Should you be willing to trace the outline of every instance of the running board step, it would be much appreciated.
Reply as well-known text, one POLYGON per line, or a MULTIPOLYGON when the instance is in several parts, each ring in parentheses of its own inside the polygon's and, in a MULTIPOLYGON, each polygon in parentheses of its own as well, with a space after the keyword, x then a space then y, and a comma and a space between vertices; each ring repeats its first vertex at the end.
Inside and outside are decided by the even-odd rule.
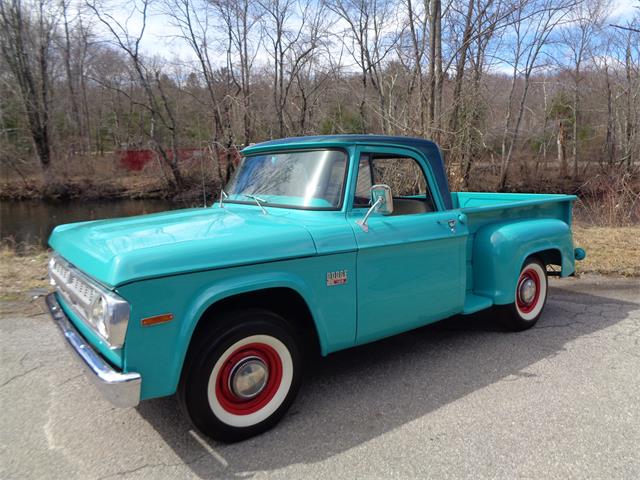
POLYGON ((490 307, 493 305, 493 301, 491 298, 473 294, 469 292, 466 296, 462 314, 471 314, 490 307))

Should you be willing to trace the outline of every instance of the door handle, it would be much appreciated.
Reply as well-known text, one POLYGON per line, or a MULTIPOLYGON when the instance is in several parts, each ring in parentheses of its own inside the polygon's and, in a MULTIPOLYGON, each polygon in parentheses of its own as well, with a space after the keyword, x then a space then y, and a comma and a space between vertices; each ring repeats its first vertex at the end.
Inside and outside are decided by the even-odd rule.
POLYGON ((439 220, 438 223, 446 226, 450 229, 451 233, 455 233, 456 229, 457 221, 454 217, 450 219, 444 220, 439 220))

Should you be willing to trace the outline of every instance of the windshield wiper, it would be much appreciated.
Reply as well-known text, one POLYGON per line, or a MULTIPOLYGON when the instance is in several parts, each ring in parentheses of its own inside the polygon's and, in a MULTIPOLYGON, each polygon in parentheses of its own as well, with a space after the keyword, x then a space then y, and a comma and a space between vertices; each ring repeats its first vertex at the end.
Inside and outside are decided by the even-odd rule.
POLYGON ((268 214, 267 210, 266 210, 262 204, 264 203, 268 203, 267 201, 257 196, 249 194, 243 194, 243 196, 252 199, 261 209, 264 214, 268 214))

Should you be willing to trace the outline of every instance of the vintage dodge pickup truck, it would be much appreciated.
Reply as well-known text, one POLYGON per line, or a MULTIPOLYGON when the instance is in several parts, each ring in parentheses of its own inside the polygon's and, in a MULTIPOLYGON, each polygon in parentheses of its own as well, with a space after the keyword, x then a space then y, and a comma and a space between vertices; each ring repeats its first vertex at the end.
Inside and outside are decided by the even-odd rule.
POLYGON ((177 394, 179 404, 198 429, 215 438, 230 442, 255 435, 274 425, 291 405, 303 379, 304 358, 315 353, 323 355, 397 334, 458 314, 470 314, 490 307, 509 330, 525 330, 537 323, 547 299, 548 275, 570 276, 585 252, 572 246, 571 221, 574 196, 450 192, 440 153, 435 143, 421 139, 362 135, 343 135, 293 138, 271 141, 244 148, 241 162, 219 199, 213 206, 127 218, 59 225, 48 240, 53 250, 48 272, 56 291, 47 297, 48 308, 72 349, 106 398, 118 406, 136 406, 140 400, 177 394))

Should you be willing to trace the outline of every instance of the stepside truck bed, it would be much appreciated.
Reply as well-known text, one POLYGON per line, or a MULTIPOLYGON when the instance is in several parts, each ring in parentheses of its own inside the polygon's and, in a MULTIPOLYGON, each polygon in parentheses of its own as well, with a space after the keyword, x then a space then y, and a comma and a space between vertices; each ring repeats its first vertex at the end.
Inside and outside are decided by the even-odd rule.
POLYGON ((528 250, 539 252, 546 262, 560 266, 560 275, 564 277, 574 274, 574 256, 571 232, 572 206, 577 197, 572 195, 550 194, 488 193, 472 192, 452 192, 453 208, 461 211, 462 220, 467 224, 469 233, 466 252, 466 297, 464 313, 472 313, 493 304, 506 304, 512 301, 513 292, 503 287, 509 278, 514 278, 521 267, 522 262, 529 254, 528 250))

